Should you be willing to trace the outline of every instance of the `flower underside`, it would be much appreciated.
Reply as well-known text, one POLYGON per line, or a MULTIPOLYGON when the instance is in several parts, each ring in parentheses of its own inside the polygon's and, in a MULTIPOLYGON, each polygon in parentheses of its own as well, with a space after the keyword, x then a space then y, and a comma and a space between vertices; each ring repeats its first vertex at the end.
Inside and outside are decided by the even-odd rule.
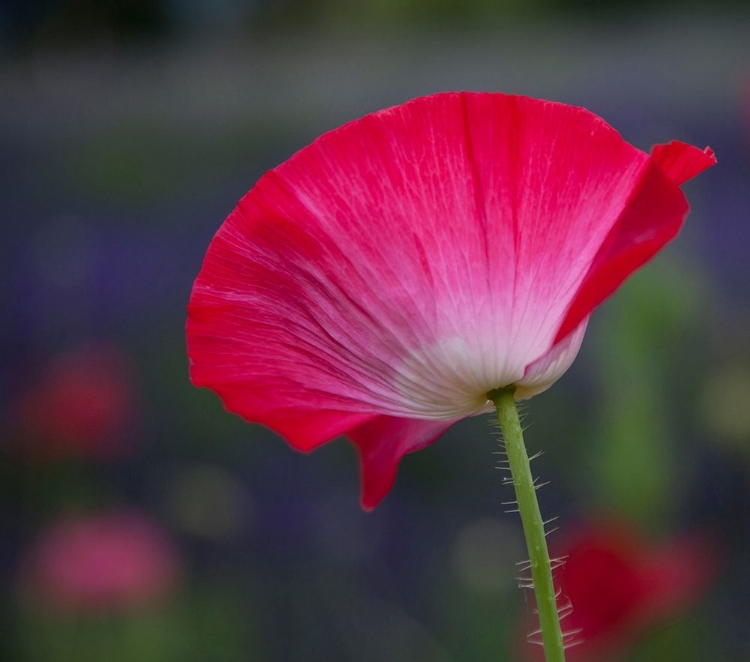
POLYGON ((188 345, 193 383, 216 390, 229 410, 274 429, 298 449, 308 451, 344 433, 359 449, 363 474, 363 505, 371 509, 391 490, 400 458, 433 442, 458 419, 489 409, 488 391, 514 383, 519 400, 545 390, 565 372, 578 353, 590 312, 677 233, 689 209, 679 186, 715 162, 712 152, 675 142, 656 147, 650 156, 625 142, 615 130, 586 110, 549 102, 497 94, 448 93, 425 97, 363 118, 326 134, 265 175, 244 198, 215 235, 192 293, 189 307, 188 345))

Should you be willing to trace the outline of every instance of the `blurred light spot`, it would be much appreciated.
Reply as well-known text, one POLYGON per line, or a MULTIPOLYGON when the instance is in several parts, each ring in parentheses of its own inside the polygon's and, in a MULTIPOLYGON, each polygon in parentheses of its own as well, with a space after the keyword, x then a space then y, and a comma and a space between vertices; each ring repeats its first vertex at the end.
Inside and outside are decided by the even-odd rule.
POLYGON ((167 507, 170 518, 176 526, 186 532, 199 537, 217 540, 232 538, 252 527, 255 517, 255 506, 252 496, 243 484, 221 468, 210 466, 197 466, 182 471, 171 480, 167 490, 167 507))
POLYGON ((727 366, 712 375, 707 383, 704 401, 704 415, 711 432, 719 436, 721 440, 750 446, 750 371, 742 366, 727 366))
POLYGON ((456 571, 460 580, 470 591, 481 594, 494 594, 512 589, 515 585, 514 563, 521 561, 525 558, 525 551, 517 529, 508 523, 489 518, 483 518, 471 522, 460 531, 456 539, 453 552, 456 571))

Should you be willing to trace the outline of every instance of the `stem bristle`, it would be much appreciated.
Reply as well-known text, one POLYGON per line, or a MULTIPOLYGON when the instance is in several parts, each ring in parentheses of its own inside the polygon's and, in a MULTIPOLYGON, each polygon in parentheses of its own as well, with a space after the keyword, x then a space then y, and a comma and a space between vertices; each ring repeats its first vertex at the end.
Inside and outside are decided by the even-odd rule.
MULTIPOLYGON (((565 662, 564 652, 566 643, 574 643, 577 631, 573 630, 563 635, 560 625, 560 608, 557 602, 561 592, 555 585, 552 573, 553 567, 546 545, 546 537, 557 529, 546 530, 547 526, 559 518, 553 517, 545 521, 541 517, 536 492, 543 484, 531 474, 530 461, 542 455, 538 453, 529 458, 524 442, 520 416, 514 398, 515 386, 492 390, 487 396, 495 405, 508 459, 500 461, 498 468, 510 468, 511 476, 503 479, 503 485, 513 484, 515 490, 517 507, 509 511, 520 513, 528 551, 530 555, 528 563, 522 570, 530 570, 530 576, 522 575, 517 578, 519 588, 534 590, 540 627, 538 632, 531 633, 529 641, 543 646, 547 662, 565 662), (536 634, 542 635, 537 641, 536 634)), ((561 565, 562 559, 556 559, 555 568, 561 565)), ((569 612, 566 606, 565 615, 569 612)))

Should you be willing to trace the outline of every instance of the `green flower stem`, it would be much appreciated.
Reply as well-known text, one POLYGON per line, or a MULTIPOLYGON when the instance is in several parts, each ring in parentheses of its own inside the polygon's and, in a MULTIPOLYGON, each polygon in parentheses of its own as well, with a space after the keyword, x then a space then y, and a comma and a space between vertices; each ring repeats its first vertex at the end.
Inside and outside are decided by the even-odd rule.
POLYGON ((489 392, 488 397, 495 405, 502 432, 528 551, 545 656, 547 662, 565 662, 563 639, 558 613, 550 559, 545 536, 544 526, 539 507, 514 396, 515 386, 509 386, 489 392))

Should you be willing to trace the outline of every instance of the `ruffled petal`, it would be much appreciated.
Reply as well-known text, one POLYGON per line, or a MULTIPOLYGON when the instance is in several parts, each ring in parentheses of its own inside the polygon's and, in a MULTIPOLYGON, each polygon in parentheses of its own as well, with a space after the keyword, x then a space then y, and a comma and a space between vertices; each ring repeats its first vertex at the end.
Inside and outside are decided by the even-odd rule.
POLYGON ((399 464, 404 455, 420 450, 431 444, 441 437, 456 421, 425 421, 384 416, 380 416, 352 430, 347 435, 356 447, 360 458, 362 492, 361 497, 362 507, 366 510, 373 510, 390 491, 395 481, 399 464))
POLYGON ((634 191, 632 198, 602 243, 595 257, 591 260, 588 272, 582 282, 556 335, 555 342, 562 340, 586 318, 593 310, 616 290, 630 274, 650 260, 665 244, 676 236, 688 212, 688 205, 684 196, 659 166, 652 161, 634 191))
POLYGON ((302 452, 308 452, 346 433, 350 430, 376 417, 377 415, 319 409, 310 409, 306 406, 301 406, 296 409, 281 409, 273 404, 264 406, 254 394, 238 392, 229 390, 224 398, 225 407, 230 411, 242 411, 245 419, 250 422, 262 421, 269 428, 286 439, 291 446, 302 452))
POLYGON ((712 149, 708 146, 703 150, 678 141, 673 141, 667 144, 655 146, 652 150, 652 159, 673 182, 679 186, 716 164, 716 158, 712 149))

